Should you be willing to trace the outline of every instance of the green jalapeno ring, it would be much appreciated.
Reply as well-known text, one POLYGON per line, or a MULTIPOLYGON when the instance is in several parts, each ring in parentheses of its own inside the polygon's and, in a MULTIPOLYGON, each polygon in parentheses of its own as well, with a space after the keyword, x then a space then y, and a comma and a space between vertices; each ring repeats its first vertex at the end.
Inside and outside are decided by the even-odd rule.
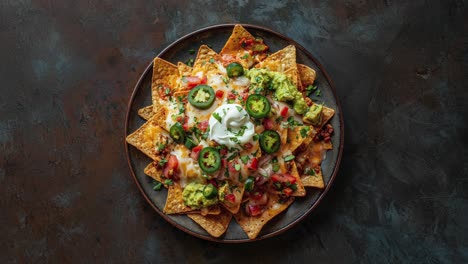
POLYGON ((270 103, 266 97, 262 95, 258 94, 253 94, 249 95, 246 101, 246 109, 250 116, 256 118, 261 118, 265 117, 270 113, 271 107, 270 103))
POLYGON ((218 191, 216 187, 212 184, 210 183, 206 185, 205 186, 203 189, 203 196, 208 199, 212 199, 218 196, 218 191))
POLYGON ((269 154, 273 153, 279 150, 281 144, 281 140, 280 136, 276 131, 272 130, 266 130, 260 134, 259 142, 262 150, 269 154))
POLYGON ((185 141, 185 132, 183 129, 182 125, 178 122, 175 123, 175 124, 171 126, 170 131, 170 135, 173 140, 177 143, 184 143, 185 141))
POLYGON ((231 62, 226 68, 227 75, 231 78, 241 76, 244 74, 244 70, 242 65, 240 63, 236 62, 231 62))
POLYGON ((189 93, 188 96, 188 100, 190 104, 197 108, 202 110, 210 108, 213 104, 215 100, 215 93, 212 87, 211 86, 202 84, 203 85, 198 85, 193 88, 189 93))
POLYGON ((199 156, 198 162, 201 169, 205 172, 209 174, 213 173, 219 170, 221 166, 221 158, 219 153, 217 149, 212 147, 205 147, 200 151, 199 156))

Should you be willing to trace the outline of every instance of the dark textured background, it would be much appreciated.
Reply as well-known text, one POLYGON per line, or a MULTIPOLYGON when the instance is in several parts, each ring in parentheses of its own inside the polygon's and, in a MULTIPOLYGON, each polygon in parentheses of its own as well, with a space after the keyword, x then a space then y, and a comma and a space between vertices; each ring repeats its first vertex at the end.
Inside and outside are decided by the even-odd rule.
POLYGON ((140 263, 156 261, 218 262, 265 261, 343 263, 363 262, 368 263, 459 263, 468 261, 468 154, 467 147, 468 77, 468 3, 462 0, 442 1, 312 1, 218 1, 175 1, 169 4, 158 1, 40 1, 10 0, 0 2, 0 206, 0 262, 44 263, 49 262, 131 262, 140 263), (166 223, 143 199, 130 175, 124 152, 124 122, 127 102, 140 73, 155 55, 178 37, 205 26, 230 22, 240 22, 267 26, 298 41, 319 59, 334 79, 345 117, 345 148, 341 169, 333 187, 321 205, 300 224, 280 236, 251 244, 234 245, 216 244, 192 237, 166 223))

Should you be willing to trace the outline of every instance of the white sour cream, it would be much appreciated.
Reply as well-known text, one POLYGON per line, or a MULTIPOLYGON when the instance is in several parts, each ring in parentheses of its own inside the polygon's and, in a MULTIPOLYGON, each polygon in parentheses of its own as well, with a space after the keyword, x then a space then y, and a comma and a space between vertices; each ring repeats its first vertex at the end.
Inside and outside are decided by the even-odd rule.
POLYGON ((230 148, 235 148, 242 149, 240 146, 252 141, 253 136, 255 132, 254 124, 251 122, 250 117, 246 111, 240 104, 225 104, 218 107, 212 114, 209 120, 210 131, 209 135, 209 139, 226 146, 230 148))

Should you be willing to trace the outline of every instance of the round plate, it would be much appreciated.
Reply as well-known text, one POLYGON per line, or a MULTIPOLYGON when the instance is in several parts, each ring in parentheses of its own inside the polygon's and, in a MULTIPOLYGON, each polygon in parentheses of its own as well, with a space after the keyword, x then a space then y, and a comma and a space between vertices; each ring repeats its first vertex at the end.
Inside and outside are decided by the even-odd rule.
MULTIPOLYGON (((243 25, 252 35, 262 38, 269 47, 271 51, 275 52, 291 44, 297 48, 297 62, 307 65, 315 69, 317 73, 316 83, 321 91, 320 100, 327 106, 335 109, 335 115, 330 122, 336 130, 332 139, 333 149, 327 152, 327 157, 322 163, 323 175, 326 187, 322 190, 314 188, 308 188, 306 197, 296 198, 293 204, 285 211, 268 222, 255 240, 258 240, 274 236, 286 230, 301 220, 317 206, 330 187, 337 173, 342 154, 344 137, 343 130, 343 119, 341 110, 332 81, 319 62, 300 45, 291 39, 266 28, 250 25, 243 25)), ((213 238, 203 229, 185 215, 167 215, 162 212, 165 203, 167 190, 156 191, 152 189, 152 179, 144 174, 144 169, 152 160, 132 146, 125 144, 127 157, 131 173, 142 194, 154 209, 165 219, 178 228, 192 235, 208 240, 222 242, 247 242, 251 241, 233 218, 225 234, 219 238, 213 238)), ((184 62, 191 58, 195 59, 196 54, 190 54, 189 50, 194 49, 196 52, 202 43, 208 45, 216 51, 220 51, 231 34, 234 24, 227 24, 213 26, 196 31, 185 36, 174 42, 161 52, 158 56, 175 64, 179 61, 184 62)), ((139 128, 145 121, 137 115, 138 109, 151 104, 151 83, 153 62, 151 62, 141 76, 136 85, 129 101, 126 119, 125 137, 139 128)))

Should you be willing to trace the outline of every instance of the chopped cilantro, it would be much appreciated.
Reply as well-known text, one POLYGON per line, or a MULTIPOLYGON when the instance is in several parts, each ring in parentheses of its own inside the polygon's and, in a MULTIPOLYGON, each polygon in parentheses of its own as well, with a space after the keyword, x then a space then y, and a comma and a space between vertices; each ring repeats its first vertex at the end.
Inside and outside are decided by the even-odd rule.
POLYGON ((222 79, 225 84, 228 84, 229 80, 229 78, 228 78, 224 76, 223 75, 222 79))
POLYGON ((170 88, 166 87, 165 90, 165 94, 168 95, 172 92, 171 91, 170 88))
POLYGON ((166 179, 164 182, 165 185, 173 185, 173 181, 170 179, 166 179))
POLYGON ((247 163, 249 160, 249 156, 247 155, 245 156, 243 156, 240 158, 243 163, 246 164, 247 164, 247 163))
POLYGON ((235 164, 235 169, 236 171, 240 171, 241 167, 241 165, 239 164, 235 164))
POLYGON ((209 62, 212 63, 216 62, 215 61, 214 58, 210 58, 209 62))
POLYGON ((158 164, 159 164, 159 166, 163 167, 165 163, 166 163, 169 161, 164 158, 160 160, 158 164))
POLYGON ((157 148, 157 151, 160 151, 164 149, 166 145, 164 144, 159 144, 157 148))
POLYGON ((315 94, 318 98, 319 97, 321 96, 321 91, 322 90, 318 89, 315 94))
POLYGON ((239 106, 236 106, 237 110, 240 112, 242 112, 243 108, 239 106))
POLYGON ((253 140, 256 141, 259 139, 258 133, 257 135, 256 133, 253 137, 253 140))
POLYGON ((162 189, 162 183, 157 181, 153 180, 153 190, 158 191, 162 189))
POLYGON ((195 50, 194 49, 190 49, 189 52, 190 54, 194 54, 195 52, 195 50))
POLYGON ((235 152, 231 154, 227 159, 229 161, 230 161, 237 157, 238 153, 239 152, 235 152))
POLYGON ((303 138, 307 137, 307 135, 310 129, 309 127, 303 127, 300 131, 300 133, 302 137, 303 138))
POLYGON ((280 168, 279 164, 278 163, 274 163, 276 164, 273 164, 272 168, 274 172, 278 172, 280 168))
POLYGON ((241 57, 241 59, 248 59, 249 55, 247 52, 246 54, 241 57))
POLYGON ((214 112, 212 113, 214 114, 212 114, 214 118, 220 122, 221 123, 222 122, 222 118, 221 117, 218 113, 214 112))

